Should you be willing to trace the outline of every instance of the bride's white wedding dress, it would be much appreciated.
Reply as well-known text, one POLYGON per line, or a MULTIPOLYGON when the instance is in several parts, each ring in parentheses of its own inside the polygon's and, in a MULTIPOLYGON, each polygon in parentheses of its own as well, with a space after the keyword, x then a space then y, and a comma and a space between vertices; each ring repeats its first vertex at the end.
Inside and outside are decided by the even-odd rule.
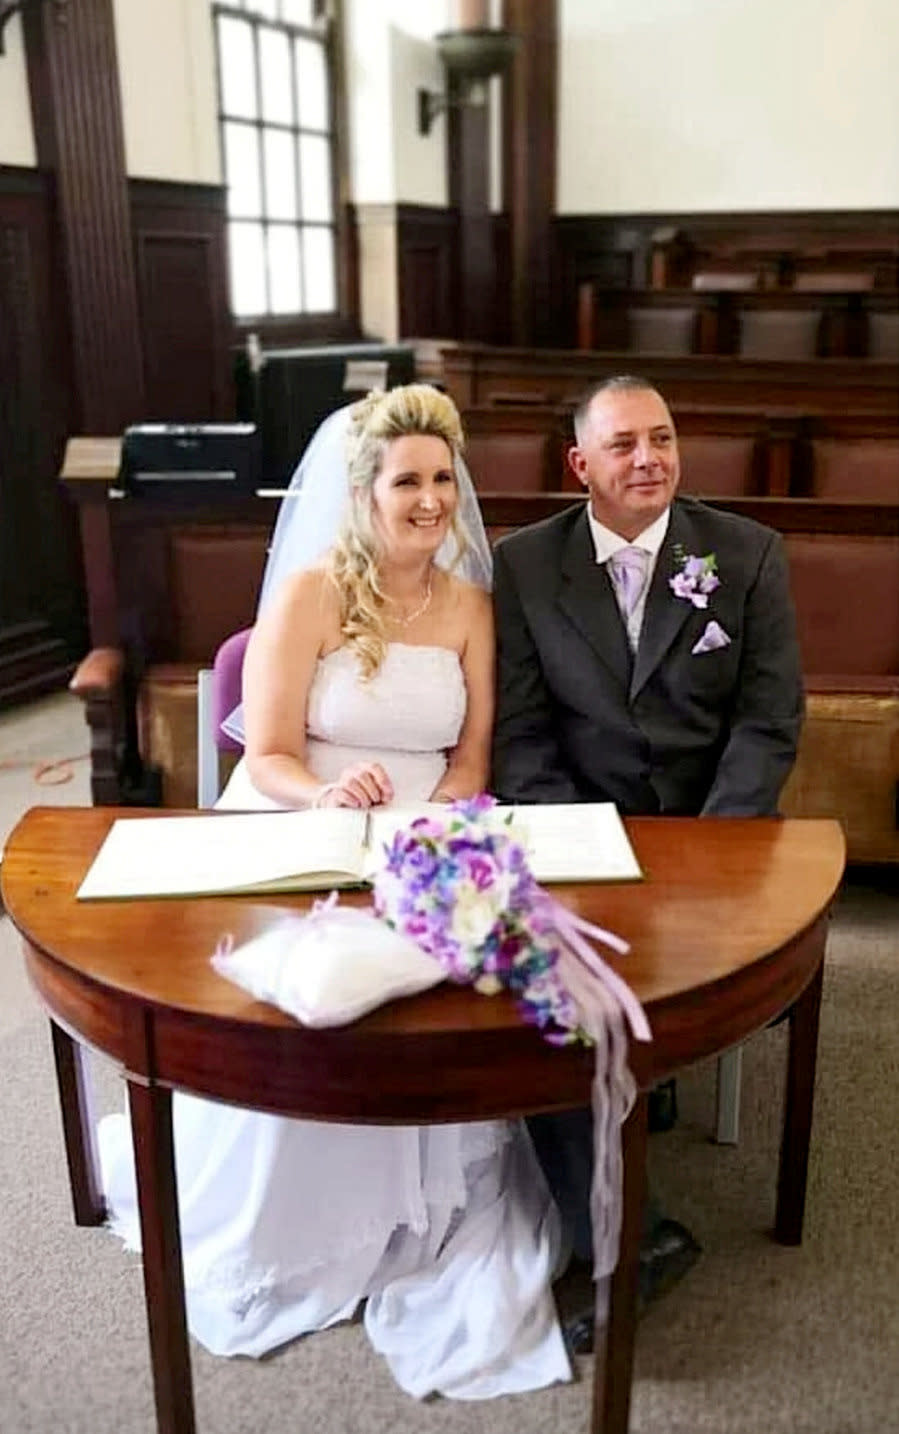
MULTIPOLYGON (((467 1400, 527 1390, 572 1377, 549 1286, 559 1253, 559 1221, 525 1131, 519 1123, 493 1122, 418 1127, 346 1126, 285 1119, 175 1093, 173 1104, 178 1185, 188 1322, 192 1334, 213 1353, 258 1356, 301 1334, 347 1319, 365 1298, 365 1329, 403 1389, 419 1397, 435 1392, 467 1400)), ((362 756, 381 761, 393 781, 397 804, 429 797, 445 767, 445 751, 456 742, 466 708, 460 660, 450 649, 389 644, 385 662, 370 683, 359 683, 353 653, 342 647, 319 662, 308 702, 307 765, 325 781, 362 756)), ((100 1154, 111 1227, 132 1248, 141 1248, 128 1117, 114 1114, 100 1122, 100 1154)), ((255 792, 240 762, 218 805, 242 809, 274 805, 255 792)))

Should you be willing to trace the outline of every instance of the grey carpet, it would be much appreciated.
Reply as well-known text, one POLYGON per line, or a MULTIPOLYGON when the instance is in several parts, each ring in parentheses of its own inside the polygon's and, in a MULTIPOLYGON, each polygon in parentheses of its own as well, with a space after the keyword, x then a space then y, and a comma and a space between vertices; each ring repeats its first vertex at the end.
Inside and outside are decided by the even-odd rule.
MULTIPOLYGON (((802 1248, 780 1249, 771 1240, 785 1034, 782 1027, 759 1034, 745 1049, 741 1141, 734 1150, 709 1143, 714 1113, 714 1066, 696 1068, 680 1080, 681 1121, 675 1131, 651 1140, 652 1174, 667 1209, 690 1225, 704 1245, 705 1255, 690 1276, 646 1317, 639 1329, 631 1427, 634 1434, 888 1434, 899 1429, 899 1253, 896 1138, 899 1131, 899 904, 887 878, 849 882, 838 903, 827 959, 806 1233, 802 1248)), ((154 1427, 140 1264, 103 1231, 78 1230, 71 1218, 46 1021, 24 980, 16 935, 5 918, 0 921, 0 1153, 0 1431, 4 1434, 150 1434, 154 1427)), ((199 1434, 586 1434, 589 1415, 588 1363, 577 1384, 481 1404, 413 1401, 399 1392, 355 1324, 307 1338, 263 1362, 216 1359, 192 1347, 199 1434)), ((2 755, 56 740, 57 748, 37 755, 68 755, 81 717, 62 699, 0 721, 2 755)), ((87 801, 83 763, 70 784, 32 791, 26 773, 0 773, 0 837, 24 806, 50 800, 87 801)), ((110 1064, 96 1060, 97 1109, 118 1105, 121 1086, 110 1064)))

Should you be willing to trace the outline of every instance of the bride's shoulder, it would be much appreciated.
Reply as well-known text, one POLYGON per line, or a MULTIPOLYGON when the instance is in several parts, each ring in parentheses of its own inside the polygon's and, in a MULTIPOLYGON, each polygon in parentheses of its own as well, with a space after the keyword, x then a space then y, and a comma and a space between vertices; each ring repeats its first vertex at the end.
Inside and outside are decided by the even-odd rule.
POLYGON ((339 610, 339 597, 335 583, 326 567, 320 566, 303 570, 287 577, 276 591, 266 609, 266 614, 276 625, 317 624, 334 616, 339 610))
POLYGON ((478 585, 451 573, 444 573, 448 598, 453 603, 461 610, 473 613, 482 612, 491 609, 491 595, 478 585))

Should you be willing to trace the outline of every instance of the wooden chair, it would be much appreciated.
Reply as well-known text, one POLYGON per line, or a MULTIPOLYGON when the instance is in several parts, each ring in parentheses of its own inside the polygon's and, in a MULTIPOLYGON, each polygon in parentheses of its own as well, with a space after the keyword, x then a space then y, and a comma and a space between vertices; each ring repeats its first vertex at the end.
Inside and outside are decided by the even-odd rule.
POLYGON ((739 316, 738 353, 744 358, 787 360, 810 360, 816 357, 822 313, 817 308, 790 311, 788 309, 744 309, 739 316))
POLYGON ((692 354, 695 347, 698 318, 698 310, 691 307, 663 308, 646 308, 636 307, 628 310, 629 348, 635 352, 682 355, 692 354))

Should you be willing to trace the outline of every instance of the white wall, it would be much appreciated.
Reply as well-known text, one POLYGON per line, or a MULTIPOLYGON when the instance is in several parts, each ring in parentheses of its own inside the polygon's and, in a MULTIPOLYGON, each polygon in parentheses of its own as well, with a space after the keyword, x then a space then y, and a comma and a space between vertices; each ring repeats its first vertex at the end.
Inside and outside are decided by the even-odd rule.
POLYGON ((558 213, 885 208, 899 205, 899 6, 895 0, 560 0, 558 213))
POLYGON ((127 174, 132 177, 155 178, 184 182, 217 183, 221 181, 214 44, 210 0, 120 0, 113 0, 122 102, 127 174))
MULTIPOLYGON (((403 203, 442 206, 448 204, 446 164, 446 114, 437 115, 427 136, 417 133, 417 92, 420 87, 439 94, 445 90, 445 73, 433 42, 435 34, 456 24, 458 0, 345 0, 345 63, 348 90, 351 197, 358 205, 403 203)), ((500 133, 500 93, 498 80, 490 85, 491 127, 489 189, 491 209, 501 209, 500 133)), ((485 14, 492 25, 500 24, 501 0, 485 0, 485 14)))
POLYGON ((36 155, 28 94, 27 77, 20 18, 17 14, 8 24, 4 32, 6 53, 0 58, 0 163, 30 167, 36 165, 36 155))
POLYGON ((418 135, 416 119, 416 89, 442 89, 442 69, 431 39, 447 24, 448 0, 345 0, 345 65, 348 93, 350 166, 350 198, 358 204, 416 203, 446 205, 445 120, 439 117, 426 137, 418 135))

